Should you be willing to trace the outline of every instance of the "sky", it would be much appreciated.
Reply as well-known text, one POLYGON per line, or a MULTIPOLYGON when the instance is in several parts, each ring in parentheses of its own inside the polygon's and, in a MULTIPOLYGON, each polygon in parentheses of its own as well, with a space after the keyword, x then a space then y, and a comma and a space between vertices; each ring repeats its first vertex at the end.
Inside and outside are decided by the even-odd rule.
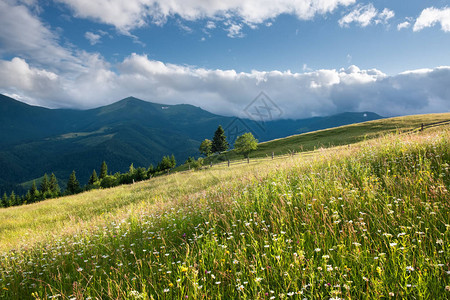
POLYGON ((220 115, 245 117, 245 108, 263 91, 280 110, 279 118, 301 118, 328 115, 349 111, 369 111, 387 116, 450 111, 450 0, 425 1, 421 0, 386 0, 372 1, 348 0, 106 0, 0 0, 0 93, 29 104, 52 108, 88 109, 109 104, 129 96, 152 102, 171 104, 188 103, 220 115))

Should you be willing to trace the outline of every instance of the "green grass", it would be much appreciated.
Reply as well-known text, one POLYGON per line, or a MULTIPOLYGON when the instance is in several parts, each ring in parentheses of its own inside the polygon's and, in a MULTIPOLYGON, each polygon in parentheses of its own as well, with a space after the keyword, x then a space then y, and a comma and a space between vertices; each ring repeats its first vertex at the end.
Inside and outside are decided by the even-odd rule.
MULTIPOLYGON (((272 156, 272 152, 276 155, 282 155, 294 152, 298 152, 311 151, 320 148, 326 148, 341 145, 347 145, 374 138, 390 133, 399 132, 405 132, 420 128, 422 123, 427 124, 442 121, 450 121, 450 113, 443 113, 439 114, 434 114, 418 115, 390 118, 349 125, 297 135, 271 141, 260 143, 257 150, 249 154, 253 158, 272 156)), ((230 159, 230 161, 242 159, 242 155, 237 154, 233 149, 223 154, 213 156, 204 160, 206 165, 211 162, 216 163, 230 159)), ((181 166, 176 170, 185 170, 187 166, 181 166)))
POLYGON ((334 298, 357 299, 442 299, 450 297, 449 264, 450 222, 449 218, 450 160, 450 135, 449 126, 404 135, 391 135, 355 144, 351 147, 339 147, 284 159, 261 161, 250 165, 226 166, 159 177, 146 182, 46 201, 31 205, 0 210, 0 244, 4 252, 0 259, 0 297, 8 299, 46 299, 53 295, 63 299, 228 299, 238 298, 247 299, 327 299, 334 298))

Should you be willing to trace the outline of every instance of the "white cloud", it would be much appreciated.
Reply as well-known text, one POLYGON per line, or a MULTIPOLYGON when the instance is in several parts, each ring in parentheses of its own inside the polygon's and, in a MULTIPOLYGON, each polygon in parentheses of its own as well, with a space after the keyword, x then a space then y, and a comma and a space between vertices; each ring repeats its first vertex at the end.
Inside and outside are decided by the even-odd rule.
POLYGON ((403 22, 397 25, 397 30, 399 30, 399 31, 403 29, 408 28, 412 25, 411 24, 409 21, 404 21, 406 22, 403 22))
POLYGON ((77 68, 77 64, 82 63, 75 57, 74 57, 71 50, 59 46, 58 41, 58 37, 34 15, 30 11, 25 5, 15 5, 9 1, 0 1, 0 56, 10 55, 12 54, 16 55, 20 53, 21 56, 41 65, 47 67, 50 65, 60 68, 77 68))
POLYGON ((338 22, 341 27, 349 27, 350 24, 355 23, 362 27, 365 27, 373 23, 376 24, 386 24, 389 20, 395 16, 395 13, 391 10, 385 7, 381 13, 374 7, 372 3, 368 3, 370 4, 364 5, 358 4, 352 11, 341 18, 338 22))
POLYGON ((384 8, 382 12, 378 14, 378 17, 375 21, 376 24, 387 24, 387 22, 395 16, 395 12, 387 8, 384 8))
POLYGON ((206 28, 211 30, 216 28, 216 26, 214 22, 212 21, 208 21, 206 24, 205 28, 206 26, 206 28))
POLYGON ((242 33, 243 25, 241 24, 230 23, 226 23, 224 24, 228 26, 226 30, 228 31, 228 32, 227 36, 231 38, 241 38, 245 36, 243 32, 242 33))
POLYGON ((178 16, 186 20, 195 20, 207 18, 237 19, 246 24, 259 24, 283 14, 291 14, 302 20, 311 19, 318 14, 324 14, 332 12, 339 6, 347 6, 356 2, 356 0, 285 0, 281 1, 263 0, 212 0, 208 1, 200 0, 126 0, 56 0, 64 3, 72 9, 77 17, 90 19, 114 26, 121 32, 128 32, 133 29, 141 27, 150 23, 163 24, 168 17, 178 16))
POLYGON ((431 7, 423 10, 420 15, 417 19, 413 27, 413 31, 420 31, 425 28, 434 26, 440 22, 441 28, 444 32, 450 32, 450 8, 446 7, 441 9, 431 7))
POLYGON ((100 42, 101 36, 101 35, 90 32, 86 32, 85 34, 85 38, 89 41, 91 45, 94 45, 100 42))
POLYGON ((34 103, 46 106, 87 108, 108 104, 131 95, 150 101, 169 104, 186 103, 198 106, 217 114, 242 116, 242 109, 262 91, 266 92, 284 113, 283 118, 303 118, 318 115, 328 115, 346 111, 372 111, 386 116, 418 113, 445 112, 450 110, 450 91, 447 86, 450 79, 450 67, 409 71, 391 77, 376 69, 362 70, 356 66, 338 70, 319 70, 302 73, 293 73, 289 71, 256 71, 239 73, 233 70, 215 70, 170 64, 152 60, 144 55, 132 54, 117 65, 111 66, 98 56, 88 54, 85 59, 92 68, 87 69, 73 77, 31 67, 23 59, 15 58, 10 61, 0 61, 0 92, 17 95, 34 103))
POLYGON ((50 98, 54 95, 58 95, 64 92, 60 88, 59 76, 52 72, 46 70, 30 67, 28 63, 23 59, 16 57, 9 61, 0 60, 0 75, 1 81, 0 86, 6 94, 23 95, 30 95, 23 98, 30 99, 31 104, 38 104, 32 99, 45 99, 50 98))

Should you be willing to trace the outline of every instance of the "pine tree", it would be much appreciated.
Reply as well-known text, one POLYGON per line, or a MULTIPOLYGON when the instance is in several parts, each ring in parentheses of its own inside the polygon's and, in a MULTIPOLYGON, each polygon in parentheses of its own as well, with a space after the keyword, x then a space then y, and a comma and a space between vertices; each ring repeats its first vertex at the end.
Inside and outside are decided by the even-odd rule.
POLYGON ((132 162, 129 168, 129 172, 128 172, 132 177, 134 175, 135 171, 135 169, 133 164, 132 162))
POLYGON ((57 178, 56 177, 53 172, 50 177, 49 185, 49 189, 52 195, 52 197, 58 197, 60 194, 60 189, 57 178))
POLYGON ((227 150, 229 146, 223 129, 221 125, 219 125, 219 126, 215 132, 214 137, 212 141, 211 150, 212 153, 220 153, 227 150))
POLYGON ((48 193, 50 189, 50 187, 48 177, 45 173, 42 181, 40 185, 40 189, 39 190, 42 195, 44 195, 44 199, 48 193))
POLYGON ((108 170, 107 165, 105 161, 104 160, 101 166, 100 175, 100 177, 98 178, 102 179, 108 175, 108 170))
POLYGON ((29 189, 23 199, 23 204, 27 204, 31 203, 31 197, 29 189))
POLYGON ((76 177, 75 171, 73 171, 70 176, 68 181, 67 184, 66 194, 75 194, 81 191, 80 186, 78 181, 76 177))
POLYGON ((4 207, 8 207, 9 205, 8 201, 8 197, 6 193, 6 191, 3 195, 3 197, 1 199, 1 206, 4 207))
POLYGON ((13 206, 17 205, 16 196, 14 192, 15 191, 12 191, 9 197, 9 206, 13 206))
POLYGON ((92 185, 99 180, 99 179, 97 175, 96 170, 94 169, 90 178, 88 182, 89 185, 92 185))
POLYGON ((29 191, 30 193, 30 203, 32 203, 38 200, 39 200, 39 191, 37 190, 36 183, 37 182, 33 181, 32 185, 29 191))
POLYGON ((171 163, 171 168, 174 168, 176 165, 176 160, 174 155, 172 153, 170 161, 171 163))

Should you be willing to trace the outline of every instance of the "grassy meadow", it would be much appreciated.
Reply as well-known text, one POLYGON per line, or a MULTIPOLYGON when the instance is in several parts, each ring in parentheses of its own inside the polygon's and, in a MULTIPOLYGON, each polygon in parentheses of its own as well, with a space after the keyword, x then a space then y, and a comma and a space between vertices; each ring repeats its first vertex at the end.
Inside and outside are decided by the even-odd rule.
POLYGON ((45 201, 31 205, 0 209, 0 298, 9 299, 312 299, 450 299, 450 215, 449 211, 450 167, 450 126, 441 127, 405 134, 389 134, 348 146, 316 151, 284 159, 259 161, 251 165, 224 166, 163 176, 144 182, 45 201))
MULTIPOLYGON (((391 133, 397 133, 413 131, 420 128, 422 123, 425 124, 450 120, 450 113, 441 113, 439 114, 431 114, 407 116, 376 120, 317 131, 296 135, 261 143, 258 145, 258 149, 249 155, 253 158, 267 157, 272 155, 272 151, 276 155, 281 155, 296 152, 312 151, 321 148, 327 148, 342 145, 347 145, 382 136, 391 133)), ((243 159, 241 155, 232 150, 220 155, 213 156, 205 160, 206 164, 212 161, 214 163, 230 159, 230 160, 243 159)))

